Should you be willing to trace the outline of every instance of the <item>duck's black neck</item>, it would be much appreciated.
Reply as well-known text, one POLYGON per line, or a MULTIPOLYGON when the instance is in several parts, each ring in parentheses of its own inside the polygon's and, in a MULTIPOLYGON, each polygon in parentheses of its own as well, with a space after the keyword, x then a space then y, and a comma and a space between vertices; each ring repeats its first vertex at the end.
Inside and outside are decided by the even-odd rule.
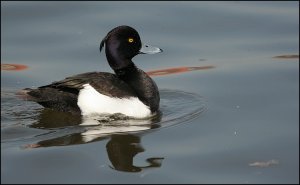
POLYGON ((138 70, 138 69, 132 61, 130 64, 129 62, 129 65, 120 69, 116 69, 114 70, 117 76, 122 79, 126 77, 129 77, 136 73, 138 70))

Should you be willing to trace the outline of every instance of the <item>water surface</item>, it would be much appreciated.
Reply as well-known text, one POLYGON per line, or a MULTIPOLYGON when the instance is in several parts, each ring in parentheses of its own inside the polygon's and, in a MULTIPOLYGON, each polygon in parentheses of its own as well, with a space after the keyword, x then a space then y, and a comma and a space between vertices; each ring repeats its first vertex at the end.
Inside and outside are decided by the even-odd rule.
POLYGON ((18 64, 27 66, 19 70, 1 70, 1 183, 299 183, 299 2, 1 2, 1 64, 18 64), (26 87, 37 87, 72 75, 90 71, 112 71, 106 61, 104 53, 99 54, 99 43, 109 30, 120 25, 129 25, 138 30, 144 43, 162 48, 165 52, 155 55, 139 55, 133 59, 137 66, 152 75, 162 94, 162 115, 143 125, 116 126, 108 124, 90 125, 82 125, 82 119, 46 110, 34 103, 18 99, 14 94, 19 90, 26 87))

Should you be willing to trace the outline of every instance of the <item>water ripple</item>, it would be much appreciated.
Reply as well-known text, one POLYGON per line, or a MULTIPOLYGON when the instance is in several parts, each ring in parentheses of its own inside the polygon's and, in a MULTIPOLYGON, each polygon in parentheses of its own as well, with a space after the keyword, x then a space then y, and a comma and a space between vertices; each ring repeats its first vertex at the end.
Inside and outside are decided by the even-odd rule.
POLYGON ((43 108, 35 103, 21 100, 16 97, 14 91, 7 91, 1 92, 2 97, 1 110, 1 128, 2 142, 12 142, 30 140, 30 142, 37 141, 50 141, 50 145, 54 143, 63 143, 63 145, 86 143, 105 138, 113 134, 128 133, 138 133, 159 128, 162 128, 179 124, 184 123, 197 117, 206 109, 203 98, 199 95, 182 91, 164 89, 160 91, 161 100, 160 107, 160 113, 153 117, 148 119, 129 119, 125 117, 120 117, 120 115, 109 116, 100 119, 96 117, 87 117, 76 116, 43 108), (75 143, 73 138, 77 138, 75 143), (66 142, 67 140, 71 142, 66 142))

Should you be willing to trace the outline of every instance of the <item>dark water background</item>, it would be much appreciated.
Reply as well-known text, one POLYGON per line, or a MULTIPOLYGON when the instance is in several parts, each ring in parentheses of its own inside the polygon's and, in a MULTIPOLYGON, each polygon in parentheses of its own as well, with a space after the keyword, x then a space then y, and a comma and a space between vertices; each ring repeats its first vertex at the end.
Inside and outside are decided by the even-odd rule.
POLYGON ((299 2, 5 2, 1 2, 1 64, 27 64, 28 69, 21 71, 1 71, 1 183, 299 183, 299 2), (91 71, 111 71, 103 53, 99 54, 99 43, 109 30, 120 25, 129 25, 138 30, 143 42, 162 48, 165 52, 155 55, 141 55, 134 58, 136 65, 145 71, 149 71, 181 67, 199 67, 204 70, 196 70, 153 77, 162 93, 162 117, 151 121, 155 124, 133 127, 105 125, 97 126, 77 126, 82 123, 81 118, 75 118, 44 110, 38 105, 16 98, 15 93, 24 87, 36 87, 76 74, 91 71), (101 133, 105 130, 131 131, 123 134, 101 133), (283 55, 297 55, 293 57, 275 57, 283 55))

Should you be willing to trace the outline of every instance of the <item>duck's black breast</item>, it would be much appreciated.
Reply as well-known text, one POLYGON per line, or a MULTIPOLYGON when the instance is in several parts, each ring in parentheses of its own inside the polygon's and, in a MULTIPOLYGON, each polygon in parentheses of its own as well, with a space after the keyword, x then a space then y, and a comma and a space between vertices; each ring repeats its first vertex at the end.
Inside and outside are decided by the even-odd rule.
POLYGON ((146 105, 150 107, 151 112, 156 112, 159 108, 160 97, 157 85, 156 84, 144 71, 138 68, 132 63, 129 66, 120 70, 115 70, 116 75, 117 74, 118 78, 125 82, 133 89, 139 99, 146 105))
POLYGON ((27 94, 34 98, 34 100, 45 107, 56 109, 60 111, 75 113, 80 113, 80 110, 77 104, 78 96, 81 89, 83 89, 85 84, 89 84, 91 86, 100 93, 107 96, 112 97, 123 98, 136 97, 137 95, 135 91, 127 84, 122 80, 120 79, 114 74, 103 72, 89 72, 65 78, 64 80, 54 82, 48 85, 40 87, 36 89, 32 89, 28 90, 27 94))

